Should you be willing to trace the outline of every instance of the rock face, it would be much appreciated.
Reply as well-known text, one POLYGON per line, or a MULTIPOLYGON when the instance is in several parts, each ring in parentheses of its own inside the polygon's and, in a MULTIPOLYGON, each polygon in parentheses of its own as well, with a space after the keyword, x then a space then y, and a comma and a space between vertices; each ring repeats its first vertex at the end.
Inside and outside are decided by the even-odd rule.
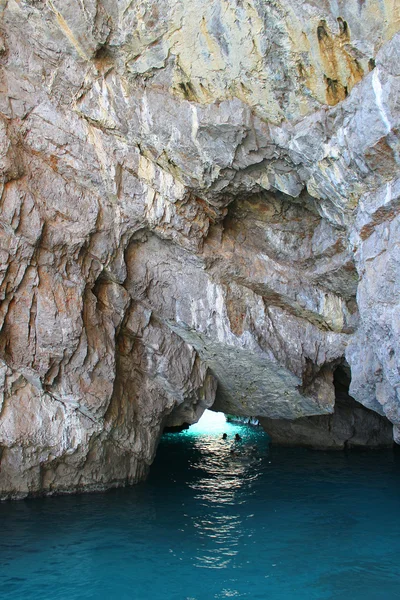
POLYGON ((358 403, 348 393, 348 387, 349 381, 340 381, 340 374, 344 369, 340 366, 334 372, 334 381, 336 396, 334 412, 329 415, 324 415, 305 417, 294 420, 275 419, 261 418, 261 424, 268 433, 273 444, 288 446, 304 446, 309 448, 325 450, 330 449, 340 450, 358 448, 373 448, 380 449, 393 447, 393 437, 392 426, 388 419, 358 403))
POLYGON ((396 440, 400 440, 399 286, 400 274, 399 232, 400 16, 394 0, 248 2, 219 0, 215 2, 76 0, 9 0, 1 3, 0 153, 1 189, 0 268, 0 497, 111 487, 136 482, 145 476, 163 427, 195 422, 207 406, 238 415, 255 415, 285 425, 297 419, 335 413, 334 370, 346 359, 351 369, 350 396, 394 425, 396 440))

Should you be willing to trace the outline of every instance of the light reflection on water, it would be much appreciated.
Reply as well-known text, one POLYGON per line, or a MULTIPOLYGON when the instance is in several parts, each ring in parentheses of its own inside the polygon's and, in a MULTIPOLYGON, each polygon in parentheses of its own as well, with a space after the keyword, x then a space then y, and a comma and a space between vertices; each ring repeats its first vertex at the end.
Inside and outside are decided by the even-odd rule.
POLYGON ((0 600, 220 600, 228 598, 282 600, 392 600, 400 598, 400 484, 398 455, 388 452, 354 453, 327 453, 293 449, 268 448, 266 436, 258 429, 221 423, 201 425, 181 433, 164 435, 148 482, 132 488, 103 494, 41 499, 0 505, 0 600), (243 438, 232 454, 234 432, 238 430, 243 438), (222 440, 223 430, 228 433, 228 441, 222 440))
MULTIPOLYGON (((206 411, 199 423, 180 435, 191 442, 196 458, 189 462, 191 470, 198 475, 195 480, 189 482, 189 487, 195 492, 193 499, 198 506, 207 509, 206 518, 202 514, 191 517, 198 538, 201 552, 197 553, 193 562, 193 567, 211 569, 227 569, 238 554, 244 536, 243 515, 239 512, 231 514, 226 511, 227 506, 239 506, 246 501, 239 493, 260 475, 254 471, 262 460, 260 454, 266 456, 268 448, 266 437, 258 430, 227 423, 223 414, 206 411), (253 444, 255 432, 259 447, 256 452, 253 444), (241 442, 235 442, 234 437, 239 431, 242 438, 241 442), (224 432, 228 434, 228 440, 221 439, 224 432)), ((253 535, 247 532, 247 537, 253 535)))

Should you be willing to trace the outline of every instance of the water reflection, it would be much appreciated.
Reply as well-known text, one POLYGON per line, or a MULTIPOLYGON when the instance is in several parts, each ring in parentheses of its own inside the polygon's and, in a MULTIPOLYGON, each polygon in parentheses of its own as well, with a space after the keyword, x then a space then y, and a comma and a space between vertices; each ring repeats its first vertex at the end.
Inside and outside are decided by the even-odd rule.
MULTIPOLYGON (((238 512, 238 507, 247 503, 254 492, 252 487, 260 472, 260 463, 267 453, 267 440, 257 432, 257 445, 254 445, 254 430, 227 423, 224 418, 213 419, 206 415, 196 426, 178 435, 190 448, 190 455, 187 485, 194 492, 192 505, 198 508, 198 512, 186 516, 190 518, 196 540, 197 553, 192 559, 194 567, 210 569, 222 569, 235 566, 235 558, 244 544, 244 540, 252 535, 248 522, 243 526, 243 511, 238 512), (238 443, 234 441, 235 435, 239 430, 242 438, 238 443), (221 435, 225 432, 229 435, 225 441, 221 435)), ((173 442, 173 434, 169 434, 166 441, 173 442)), ((246 521, 253 516, 248 514, 246 521)))
POLYGON ((297 449, 267 448, 267 439, 259 429, 228 425, 222 422, 220 431, 187 432, 165 436, 162 440, 148 481, 140 485, 103 494, 50 498, 0 504, 0 600, 133 600, 217 600, 229 598, 252 600, 364 600, 375 599, 394 600, 400 598, 400 523, 399 518, 400 456, 392 453, 324 453, 297 449), (236 429, 243 437, 238 455, 229 453, 236 429), (245 452, 252 444, 257 446, 257 453, 245 452), (221 439, 224 430, 230 435, 226 442, 221 439))

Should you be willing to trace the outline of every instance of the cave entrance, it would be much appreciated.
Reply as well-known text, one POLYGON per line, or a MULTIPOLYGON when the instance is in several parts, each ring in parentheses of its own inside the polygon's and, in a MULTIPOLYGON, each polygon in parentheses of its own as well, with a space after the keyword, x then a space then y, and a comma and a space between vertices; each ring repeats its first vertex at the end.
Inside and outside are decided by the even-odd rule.
POLYGON ((164 427, 163 434, 178 433, 188 430, 190 427, 191 433, 200 433, 205 431, 218 433, 223 428, 227 421, 224 413, 206 409, 198 422, 191 425, 187 423, 183 423, 182 425, 164 427))
POLYGON ((155 461, 152 467, 152 472, 160 475, 167 466, 172 464, 176 465, 176 477, 180 479, 185 478, 184 471, 190 471, 200 465, 213 465, 212 471, 223 475, 224 469, 244 468, 243 472, 255 461, 267 456, 269 451, 269 438, 263 428, 250 423, 249 418, 235 417, 211 410, 205 410, 198 422, 191 425, 164 428, 157 450, 155 461))
POLYGON ((205 431, 218 433, 223 430, 226 426, 226 419, 225 414, 221 412, 217 412, 206 409, 201 417, 197 423, 193 424, 190 428, 192 432, 196 433, 200 433, 205 431))
POLYGON ((349 391, 351 380, 351 371, 349 366, 347 363, 343 362, 335 368, 333 375, 333 380, 335 391, 335 401, 346 401, 355 402, 355 400, 350 396, 349 391))
POLYGON ((182 425, 174 426, 168 426, 163 429, 163 434, 176 433, 180 433, 184 431, 190 430, 191 435, 204 434, 203 433, 221 435, 233 426, 258 426, 259 424, 258 420, 254 417, 240 417, 233 415, 229 415, 224 413, 206 409, 198 422, 191 425, 184 423, 182 425))
POLYGON ((224 413, 206 410, 198 422, 185 428, 165 428, 159 443, 155 459, 150 471, 150 482, 162 479, 169 488, 171 484, 190 485, 194 482, 195 487, 214 494, 216 487, 231 501, 236 491, 245 485, 246 478, 256 476, 260 467, 260 461, 266 460, 269 453, 269 439, 263 428, 246 423, 228 421, 224 413))

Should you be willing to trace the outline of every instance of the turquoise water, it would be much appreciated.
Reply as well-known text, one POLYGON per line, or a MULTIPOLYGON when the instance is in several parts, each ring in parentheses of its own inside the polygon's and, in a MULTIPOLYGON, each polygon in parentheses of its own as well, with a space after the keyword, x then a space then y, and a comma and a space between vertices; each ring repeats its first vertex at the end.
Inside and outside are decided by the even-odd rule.
POLYGON ((0 504, 0 600, 114 599, 151 600, 205 600, 233 598, 278 600, 295 599, 391 600, 400 597, 400 540, 399 455, 391 452, 329 453, 274 448, 268 451, 267 438, 258 429, 220 423, 213 431, 200 425, 183 433, 164 435, 149 481, 136 487, 102 494, 58 497, 0 504), (231 454, 232 436, 238 430, 244 438, 239 445, 244 454, 231 454), (230 435, 226 443, 221 438, 223 429, 230 435), (247 453, 249 445, 257 445, 257 451, 247 453))

